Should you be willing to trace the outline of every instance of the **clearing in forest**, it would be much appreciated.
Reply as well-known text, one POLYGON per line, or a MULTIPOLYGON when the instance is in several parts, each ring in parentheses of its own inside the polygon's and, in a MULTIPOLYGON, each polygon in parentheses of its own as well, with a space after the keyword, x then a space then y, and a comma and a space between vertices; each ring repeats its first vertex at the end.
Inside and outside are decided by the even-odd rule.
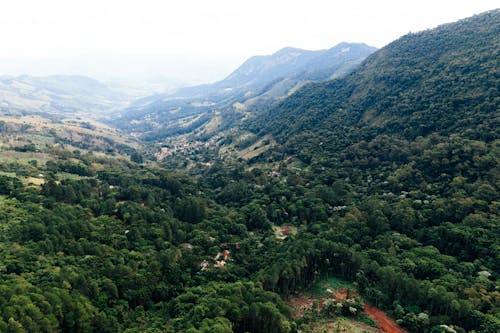
POLYGON ((283 225, 285 226, 274 226, 272 227, 275 237, 282 240, 286 238, 290 235, 296 235, 297 233, 297 227, 293 226, 283 225))
POLYGON ((305 322, 309 329, 313 332, 327 332, 380 333, 406 333, 396 322, 379 309, 363 302, 356 291, 353 285, 348 282, 335 278, 331 277, 317 282, 311 289, 289 299, 287 304, 291 307, 293 316, 295 320, 305 322), (341 314, 330 317, 326 316, 323 310, 329 302, 341 303, 345 304, 347 300, 351 301, 362 302, 362 313, 359 313, 355 316, 346 316, 341 314))

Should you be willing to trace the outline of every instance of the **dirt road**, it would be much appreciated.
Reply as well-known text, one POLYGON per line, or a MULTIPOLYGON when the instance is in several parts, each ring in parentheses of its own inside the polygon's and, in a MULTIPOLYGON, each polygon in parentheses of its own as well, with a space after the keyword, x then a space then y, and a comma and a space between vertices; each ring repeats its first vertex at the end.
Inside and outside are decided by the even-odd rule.
POLYGON ((371 319, 372 319, 376 322, 378 327, 387 333, 406 333, 406 331, 401 328, 395 321, 387 316, 384 312, 373 306, 365 304, 364 309, 371 319))

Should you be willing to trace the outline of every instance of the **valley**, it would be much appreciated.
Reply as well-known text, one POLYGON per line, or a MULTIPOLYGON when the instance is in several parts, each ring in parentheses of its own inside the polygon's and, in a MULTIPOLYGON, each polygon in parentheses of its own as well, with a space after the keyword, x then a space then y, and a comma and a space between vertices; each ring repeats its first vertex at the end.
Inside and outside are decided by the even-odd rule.
POLYGON ((379 50, 360 43, 343 43, 321 52, 287 47, 271 55, 251 57, 222 81, 137 98, 92 79, 77 77, 0 77, 0 332, 59 332, 318 333, 322 332, 425 333, 497 333, 500 329, 500 140, 499 136, 500 86, 500 10, 496 9, 436 28, 405 35, 379 50))

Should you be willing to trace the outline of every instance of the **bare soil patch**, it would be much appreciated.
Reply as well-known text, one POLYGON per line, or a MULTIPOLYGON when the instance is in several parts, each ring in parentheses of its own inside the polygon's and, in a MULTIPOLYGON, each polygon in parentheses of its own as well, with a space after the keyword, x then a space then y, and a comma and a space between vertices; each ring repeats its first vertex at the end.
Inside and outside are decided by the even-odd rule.
POLYGON ((384 331, 382 332, 391 333, 406 333, 406 331, 401 328, 395 321, 387 316, 384 312, 377 308, 373 306, 368 304, 364 304, 364 309, 368 316, 378 324, 376 325, 384 331))

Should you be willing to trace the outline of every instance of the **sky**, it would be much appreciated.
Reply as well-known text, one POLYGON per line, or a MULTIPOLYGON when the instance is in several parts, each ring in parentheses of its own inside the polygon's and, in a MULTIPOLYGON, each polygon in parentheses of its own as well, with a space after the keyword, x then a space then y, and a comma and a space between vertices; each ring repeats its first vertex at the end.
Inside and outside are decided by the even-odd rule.
POLYGON ((271 54, 286 46, 315 50, 329 48, 341 42, 362 42, 379 48, 409 32, 415 32, 500 7, 500 0, 422 0, 400 1, 382 0, 373 1, 350 0, 344 1, 326 0, 180 0, 1 0, 0 5, 0 74, 82 74, 102 78, 127 78, 166 77, 189 81, 211 81, 223 78, 249 57, 255 55, 271 54))

